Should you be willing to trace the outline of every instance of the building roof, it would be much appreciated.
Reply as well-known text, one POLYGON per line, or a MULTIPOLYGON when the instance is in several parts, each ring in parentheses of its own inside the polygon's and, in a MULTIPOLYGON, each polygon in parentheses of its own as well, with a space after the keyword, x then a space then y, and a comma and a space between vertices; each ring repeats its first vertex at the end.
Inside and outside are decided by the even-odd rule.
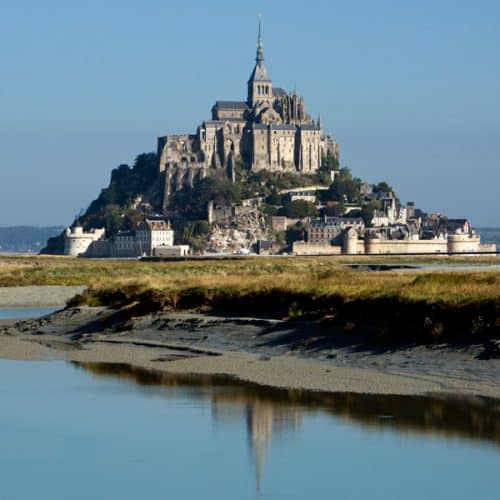
POLYGON ((259 17, 259 23, 258 40, 257 47, 256 64, 249 79, 249 83, 257 81, 262 82, 271 82, 269 76, 265 67, 263 63, 264 59, 263 52, 263 46, 261 32, 261 23, 259 17))
POLYGON ((278 96, 283 96, 287 95, 287 91, 282 88, 278 87, 274 87, 273 90, 273 96, 280 97, 278 96))
POLYGON ((125 231, 117 231, 119 232, 115 235, 115 239, 117 238, 121 238, 125 237, 129 238, 131 237, 135 237, 135 233, 133 231, 127 230, 128 231, 123 230, 125 231))
POLYGON ((295 130, 296 128, 296 126, 292 124, 271 124, 271 126, 270 126, 272 130, 295 130))
POLYGON ((171 230, 170 223, 164 220, 157 220, 147 219, 139 225, 139 229, 148 229, 152 231, 159 231, 171 230))
POLYGON ((249 79, 249 83, 258 81, 259 82, 271 82, 270 78, 268 74, 267 70, 264 65, 263 62, 258 62, 255 66, 249 79))
POLYGON ((311 227, 344 227, 348 225, 364 225, 364 220, 360 217, 324 217, 322 218, 313 219, 309 222, 311 227))
POLYGON ((219 108, 226 109, 245 110, 249 109, 248 105, 246 102, 242 101, 216 101, 216 102, 215 106, 219 108))
POLYGON ((303 124, 300 126, 301 130, 310 131, 317 131, 321 129, 315 124, 303 124))

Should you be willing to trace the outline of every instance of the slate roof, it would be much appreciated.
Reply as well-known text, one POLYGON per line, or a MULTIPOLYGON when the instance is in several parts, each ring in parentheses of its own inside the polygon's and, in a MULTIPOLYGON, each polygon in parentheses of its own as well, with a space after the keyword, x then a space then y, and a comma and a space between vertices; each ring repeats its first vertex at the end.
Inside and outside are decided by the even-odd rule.
POLYGON ((275 124, 271 125, 271 127, 272 130, 295 130, 296 128, 296 126, 292 124, 275 124))
POLYGON ((241 109, 245 110, 249 109, 248 105, 246 102, 242 101, 216 101, 216 102, 215 106, 219 108, 228 109, 234 109, 241 110, 241 109))
POLYGON ((301 127, 302 130, 309 131, 318 131, 319 129, 319 127, 317 125, 313 124, 302 124, 301 127))
POLYGON ((311 227, 334 227, 339 228, 343 227, 347 225, 360 225, 364 226, 364 222, 362 218, 354 217, 322 217, 324 218, 313 219, 309 222, 311 227))
POLYGON ((262 62, 258 62, 255 66, 253 71, 249 79, 249 83, 252 82, 256 81, 265 82, 271 82, 271 81, 268 74, 266 69, 262 62))
POLYGON ((287 94, 287 93, 284 89, 279 87, 275 87, 274 89, 273 87, 273 96, 279 97, 277 96, 283 96, 287 94))

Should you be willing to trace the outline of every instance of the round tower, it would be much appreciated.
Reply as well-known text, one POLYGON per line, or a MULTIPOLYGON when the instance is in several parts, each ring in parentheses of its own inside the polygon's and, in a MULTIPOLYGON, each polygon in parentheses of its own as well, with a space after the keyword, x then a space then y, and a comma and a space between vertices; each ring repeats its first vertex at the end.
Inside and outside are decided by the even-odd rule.
POLYGON ((354 255, 358 253, 358 233, 354 228, 350 227, 344 232, 343 243, 343 253, 349 255, 354 255))

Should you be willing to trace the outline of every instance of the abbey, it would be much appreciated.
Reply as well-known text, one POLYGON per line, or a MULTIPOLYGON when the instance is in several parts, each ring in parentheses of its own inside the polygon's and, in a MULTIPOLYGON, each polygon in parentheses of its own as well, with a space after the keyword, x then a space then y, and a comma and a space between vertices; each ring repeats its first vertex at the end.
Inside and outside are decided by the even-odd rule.
POLYGON ((323 158, 328 156, 338 158, 338 145, 334 139, 324 135, 320 118, 314 121, 306 111, 304 101, 296 92, 289 93, 280 88, 275 87, 264 65, 263 45, 259 20, 256 63, 247 84, 247 101, 217 101, 212 109, 212 119, 204 121, 193 135, 171 135, 158 138, 159 171, 164 181, 164 200, 168 199, 169 192, 191 185, 196 178, 202 178, 224 169, 233 179, 236 162, 242 162, 254 170, 292 171, 296 173, 313 173, 321 167, 323 158))

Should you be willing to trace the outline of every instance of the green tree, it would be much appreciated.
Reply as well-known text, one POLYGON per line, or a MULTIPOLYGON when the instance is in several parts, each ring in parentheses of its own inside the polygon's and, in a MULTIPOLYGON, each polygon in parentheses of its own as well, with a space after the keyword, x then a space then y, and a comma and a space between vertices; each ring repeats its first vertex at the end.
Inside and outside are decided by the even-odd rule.
POLYGON ((339 170, 339 163, 338 158, 333 155, 332 155, 330 151, 328 151, 326 155, 322 157, 321 165, 321 169, 334 170, 339 170))
POLYGON ((187 223, 184 227, 182 233, 182 239, 184 243, 188 244, 192 247, 195 252, 200 250, 204 247, 206 238, 210 230, 208 222, 205 220, 196 220, 187 223))
POLYGON ((389 193, 393 192, 393 189, 387 182, 383 181, 375 185, 374 184, 373 191, 376 193, 389 193))
POLYGON ((316 207, 312 202, 304 200, 295 200, 288 204, 284 206, 284 214, 288 217, 293 218, 316 217, 318 216, 318 211, 316 207))
POLYGON ((282 197, 275 188, 273 190, 270 195, 266 197, 266 203, 270 205, 282 205, 282 197))
POLYGON ((225 178, 208 177, 201 180, 196 181, 192 189, 186 188, 173 194, 170 203, 170 209, 182 214, 189 219, 200 219, 206 217, 206 213, 208 202, 212 201, 217 205, 228 205, 241 202, 241 189, 238 183, 234 184, 225 178))
POLYGON ((306 230, 301 223, 297 223, 296 225, 286 230, 285 235, 285 240, 288 246, 292 246, 293 242, 298 241, 305 240, 307 236, 306 230))

